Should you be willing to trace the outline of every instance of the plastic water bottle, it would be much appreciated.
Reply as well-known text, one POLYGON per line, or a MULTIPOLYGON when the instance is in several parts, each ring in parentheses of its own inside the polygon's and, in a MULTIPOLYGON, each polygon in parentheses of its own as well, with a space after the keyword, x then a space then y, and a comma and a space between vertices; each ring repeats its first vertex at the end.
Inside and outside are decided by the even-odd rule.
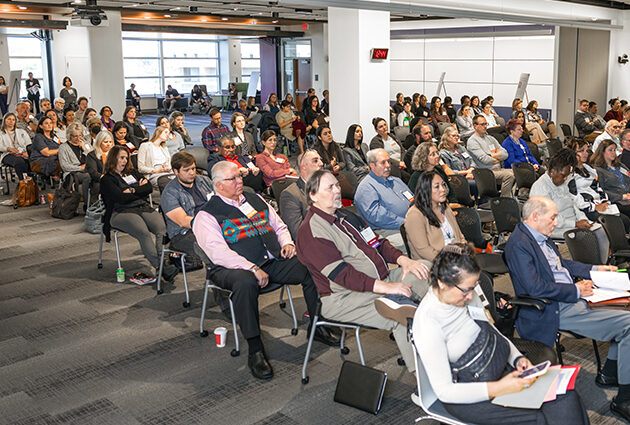
POLYGON ((124 283, 125 281, 125 274, 124 269, 120 268, 117 270, 116 277, 117 275, 117 282, 120 283, 124 283))
POLYGON ((288 157, 289 155, 289 150, 287 145, 286 144, 283 148, 283 151, 284 155, 288 157))

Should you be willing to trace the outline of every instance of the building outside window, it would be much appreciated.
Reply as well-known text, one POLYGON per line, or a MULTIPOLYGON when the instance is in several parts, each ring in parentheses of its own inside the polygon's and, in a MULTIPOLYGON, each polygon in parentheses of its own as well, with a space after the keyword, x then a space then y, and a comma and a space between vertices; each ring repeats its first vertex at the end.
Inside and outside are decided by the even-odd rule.
MULTIPOLYGON (((11 70, 22 70, 20 86, 20 98, 27 98, 27 92, 25 84, 29 72, 33 72, 34 78, 38 79, 40 84, 40 97, 47 97, 47 82, 44 77, 43 55, 42 42, 30 34, 34 29, 10 29, 18 34, 7 34, 7 44, 9 55, 9 66, 11 70)), ((4 75, 5 81, 10 84, 10 75, 4 75)))

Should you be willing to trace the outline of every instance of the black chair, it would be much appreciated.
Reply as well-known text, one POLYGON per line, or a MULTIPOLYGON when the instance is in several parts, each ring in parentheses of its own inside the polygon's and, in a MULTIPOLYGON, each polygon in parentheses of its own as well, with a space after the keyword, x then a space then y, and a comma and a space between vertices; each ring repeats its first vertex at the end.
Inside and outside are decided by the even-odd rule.
POLYGON ((547 146, 549 154, 549 158, 553 156, 563 148, 563 146, 559 139, 555 138, 557 139, 551 139, 547 140, 547 146))
POLYGON ((490 203, 493 215, 495 219, 496 228, 498 235, 498 242, 500 245, 496 248, 502 249, 505 244, 505 236, 513 232, 515 227, 521 220, 521 213, 518 202, 516 199, 509 197, 499 197, 491 200, 490 203))
POLYGON ((194 156, 196 165, 197 172, 201 172, 204 175, 208 175, 207 167, 209 152, 207 148, 196 146, 188 146, 183 151, 188 153, 194 156))
POLYGON ((292 178, 282 178, 272 182, 271 189, 273 195, 278 205, 280 201, 280 196, 281 192, 297 180, 298 179, 292 178))
POLYGON ((579 262, 587 264, 597 265, 601 264, 601 255, 597 238, 592 230, 586 229, 576 229, 566 231, 563 235, 572 259, 579 262))
POLYGON ((400 231, 404 244, 407 254, 407 256, 411 258, 411 253, 409 245, 406 231, 405 226, 403 223, 400 227, 400 231))
POLYGON ((630 244, 625 235, 625 228, 622 220, 619 216, 609 215, 602 215, 599 216, 598 220, 603 226, 609 240, 611 253, 608 259, 608 264, 617 264, 619 258, 625 259, 630 258, 630 244))
POLYGON ((564 136, 565 140, 565 142, 570 137, 572 137, 572 132, 571 127, 567 124, 560 124, 560 127, 564 136))
POLYGON ((532 164, 525 162, 521 162, 512 164, 512 169, 515 179, 515 183, 517 187, 518 194, 519 194, 518 198, 522 200, 527 200, 529 196, 529 191, 534 183, 537 179, 535 170, 532 164), (521 189, 527 189, 527 196, 520 196, 521 189))
POLYGON ((473 175, 475 179, 477 185, 479 198, 496 198, 500 196, 497 186, 496 179, 493 172, 489 169, 483 168, 475 168, 473 171, 473 175))
POLYGON ((458 203, 467 207, 473 207, 475 204, 470 192, 470 187, 465 176, 459 175, 450 175, 448 177, 450 185, 453 190, 456 197, 458 203))
POLYGON ((543 164, 542 158, 538 147, 535 143, 531 142, 526 142, 528 147, 539 164, 543 164))
POLYGON ((353 201, 355 192, 358 185, 358 181, 356 175, 345 170, 338 173, 334 173, 340 185, 342 199, 345 199, 353 201))
POLYGON ((505 127, 501 126, 497 126, 495 127, 491 127, 487 129, 487 133, 491 136, 495 138, 498 142, 500 145, 509 135, 505 127))

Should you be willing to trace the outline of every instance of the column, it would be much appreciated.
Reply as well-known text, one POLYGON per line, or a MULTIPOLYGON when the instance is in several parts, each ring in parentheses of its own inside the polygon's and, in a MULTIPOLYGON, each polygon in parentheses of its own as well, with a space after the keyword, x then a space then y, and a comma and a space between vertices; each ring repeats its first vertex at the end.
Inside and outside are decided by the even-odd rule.
POLYGON ((389 48, 390 32, 390 19, 389 12, 373 11, 328 7, 328 52, 329 56, 328 73, 328 80, 330 92, 330 102, 331 127, 335 141, 344 142, 348 126, 356 122, 362 126, 364 134, 364 142, 368 143, 375 134, 371 121, 375 117, 382 117, 389 121, 389 93, 390 77, 389 60, 375 61, 370 60, 370 52, 372 48, 389 48))
POLYGON ((228 57, 229 63, 228 67, 229 73, 229 82, 242 82, 241 50, 241 43, 240 39, 236 38, 228 38, 228 57))
MULTIPOLYGON (((628 55, 628 59, 630 59, 630 9, 623 11, 619 11, 619 23, 623 25, 623 30, 611 30, 610 47, 610 63, 608 83, 608 92, 607 99, 618 97, 621 99, 626 99, 630 98, 630 62, 623 64, 618 62, 618 57, 624 54, 628 55)), ((600 106, 600 112, 603 107, 600 106)))

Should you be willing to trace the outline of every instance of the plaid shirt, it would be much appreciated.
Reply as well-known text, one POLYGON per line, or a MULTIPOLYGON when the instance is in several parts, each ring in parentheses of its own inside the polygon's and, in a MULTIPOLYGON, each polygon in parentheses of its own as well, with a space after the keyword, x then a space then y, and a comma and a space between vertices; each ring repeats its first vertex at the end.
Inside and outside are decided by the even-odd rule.
POLYGON ((224 124, 217 126, 211 123, 202 132, 202 145, 212 153, 216 152, 218 150, 217 145, 218 142, 222 136, 230 132, 229 128, 224 124))

